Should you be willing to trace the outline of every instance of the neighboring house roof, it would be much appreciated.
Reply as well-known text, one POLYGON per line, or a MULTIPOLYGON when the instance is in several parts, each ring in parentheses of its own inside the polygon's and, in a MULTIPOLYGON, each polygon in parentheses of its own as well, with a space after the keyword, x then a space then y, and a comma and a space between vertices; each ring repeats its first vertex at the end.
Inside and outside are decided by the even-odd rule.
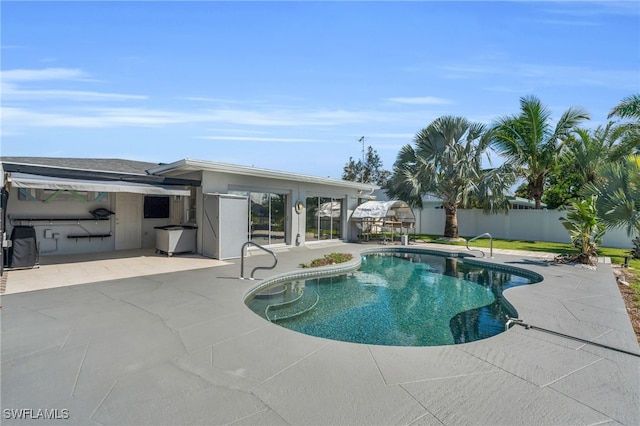
MULTIPOLYGON (((535 201, 520 197, 514 196, 513 197, 509 197, 509 203, 513 205, 515 205, 529 207, 533 208, 535 205, 535 201)), ((540 203, 542 208, 546 208, 548 204, 544 203, 540 203)))
MULTIPOLYGON (((372 197, 374 197, 375 201, 392 201, 386 194, 384 189, 380 189, 373 192, 372 197)), ((435 204, 440 205, 443 201, 439 198, 435 197, 431 195, 425 195, 421 198, 423 203, 428 205, 435 204)))
POLYGON ((379 187, 373 184, 368 184, 332 178, 326 178, 310 175, 288 172, 224 163, 193 159, 184 159, 168 164, 158 165, 148 170, 149 172, 157 175, 172 176, 179 176, 196 171, 207 171, 250 176, 285 180, 336 186, 349 188, 364 191, 373 191, 379 187))
MULTIPOLYGON (((513 206, 527 207, 532 208, 535 206, 535 202, 521 197, 512 196, 508 196, 508 202, 513 206)), ((430 207, 434 205, 440 205, 442 201, 440 198, 430 195, 425 195, 422 199, 423 204, 430 207)), ((384 190, 377 190, 372 193, 376 201, 388 201, 389 199, 386 195, 384 190)), ((547 204, 541 202, 541 208, 546 208, 547 204)))

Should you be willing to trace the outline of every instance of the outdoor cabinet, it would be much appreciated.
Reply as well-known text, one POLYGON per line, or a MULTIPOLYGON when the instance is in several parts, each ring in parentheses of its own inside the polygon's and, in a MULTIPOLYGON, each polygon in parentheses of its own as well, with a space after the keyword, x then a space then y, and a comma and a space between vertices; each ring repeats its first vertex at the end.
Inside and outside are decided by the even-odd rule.
POLYGON ((161 252, 171 256, 176 253, 184 253, 186 252, 195 253, 196 249, 196 235, 197 229, 195 226, 183 225, 169 225, 167 226, 155 227, 156 231, 156 252, 161 252))
POLYGON ((249 220, 248 197, 239 195, 226 194, 204 193, 203 198, 202 237, 202 252, 204 256, 221 259, 239 258, 241 254, 242 246, 248 239, 248 226, 249 220))

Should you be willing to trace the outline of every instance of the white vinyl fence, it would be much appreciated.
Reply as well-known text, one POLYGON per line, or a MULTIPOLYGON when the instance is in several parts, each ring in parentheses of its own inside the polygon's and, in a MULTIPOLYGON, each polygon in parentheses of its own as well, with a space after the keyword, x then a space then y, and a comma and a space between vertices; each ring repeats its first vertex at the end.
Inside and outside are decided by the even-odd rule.
MULTIPOLYGON (((469 238, 487 232, 495 238, 531 241, 542 241, 570 243, 570 236, 558 219, 566 215, 566 211, 550 210, 512 210, 507 214, 488 215, 479 209, 458 209, 458 218, 459 236, 469 238)), ((425 234, 442 235, 444 231, 445 219, 445 211, 441 209, 430 208, 421 210, 417 209, 414 212, 416 216, 416 233, 425 234)), ((604 236, 601 246, 632 249, 631 237, 627 237, 625 229, 614 229, 608 231, 604 236)))

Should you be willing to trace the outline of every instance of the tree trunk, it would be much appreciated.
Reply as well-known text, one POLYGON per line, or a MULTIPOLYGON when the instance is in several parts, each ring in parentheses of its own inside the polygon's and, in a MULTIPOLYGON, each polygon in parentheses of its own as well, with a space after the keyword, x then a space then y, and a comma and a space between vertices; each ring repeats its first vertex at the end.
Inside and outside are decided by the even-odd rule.
POLYGON ((535 203, 535 209, 541 209, 541 200, 543 193, 545 176, 541 175, 536 177, 533 184, 531 189, 532 197, 535 203))
POLYGON ((459 238, 458 232, 457 215, 457 206, 445 206, 444 207, 446 215, 445 223, 444 238, 459 238))

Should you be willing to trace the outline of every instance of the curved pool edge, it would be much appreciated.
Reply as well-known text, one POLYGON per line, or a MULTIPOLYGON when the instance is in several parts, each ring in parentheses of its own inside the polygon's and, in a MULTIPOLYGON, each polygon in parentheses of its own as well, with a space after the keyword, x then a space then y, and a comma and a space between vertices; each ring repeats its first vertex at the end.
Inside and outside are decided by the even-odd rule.
MULTIPOLYGON (((281 273, 267 278, 246 290, 243 296, 243 301, 246 305, 247 299, 266 287, 283 282, 300 279, 314 278, 332 276, 355 271, 360 269, 363 255, 379 253, 396 253, 400 252, 409 253, 430 254, 458 258, 469 264, 486 265, 495 269, 520 275, 533 280, 529 285, 542 282, 545 278, 540 274, 524 268, 508 265, 498 261, 482 258, 478 258, 474 255, 463 251, 436 250, 431 248, 403 246, 378 246, 363 249, 358 252, 351 261, 335 265, 304 269, 281 273)), ((517 313, 518 311, 503 293, 504 297, 503 302, 507 304, 510 309, 517 313)))
POLYGON ((459 251, 453 252, 437 250, 427 248, 400 246, 388 247, 366 249, 361 252, 361 255, 383 252, 394 252, 417 253, 426 254, 445 255, 449 257, 460 258, 465 263, 479 265, 487 265, 494 269, 506 272, 510 272, 533 280, 532 285, 543 281, 544 277, 540 274, 528 269, 509 265, 505 265, 501 262, 485 258, 479 258, 469 253, 459 251))
MULTIPOLYGON (((459 258, 465 263, 480 266, 488 266, 493 269, 518 275, 532 280, 528 285, 538 284, 544 281, 544 276, 536 272, 523 268, 509 265, 505 265, 503 261, 497 261, 492 258, 479 258, 472 254, 462 251, 454 251, 438 250, 430 248, 399 246, 383 247, 364 249, 359 255, 373 254, 382 252, 391 253, 397 252, 441 255, 445 255, 448 257, 459 258)), ((519 287, 514 287, 504 290, 502 293, 503 298, 501 302, 506 308, 514 313, 513 318, 519 318, 519 313, 517 308, 510 302, 506 292, 509 291, 515 291, 519 287)), ((470 344, 475 342, 460 343, 463 344, 470 344)))
POLYGON ((272 285, 293 280, 331 276, 334 275, 356 271, 360 268, 361 264, 362 252, 353 260, 339 264, 313 268, 300 269, 275 275, 267 278, 261 281, 257 284, 247 289, 243 295, 243 300, 246 304, 248 298, 263 289, 272 285))

